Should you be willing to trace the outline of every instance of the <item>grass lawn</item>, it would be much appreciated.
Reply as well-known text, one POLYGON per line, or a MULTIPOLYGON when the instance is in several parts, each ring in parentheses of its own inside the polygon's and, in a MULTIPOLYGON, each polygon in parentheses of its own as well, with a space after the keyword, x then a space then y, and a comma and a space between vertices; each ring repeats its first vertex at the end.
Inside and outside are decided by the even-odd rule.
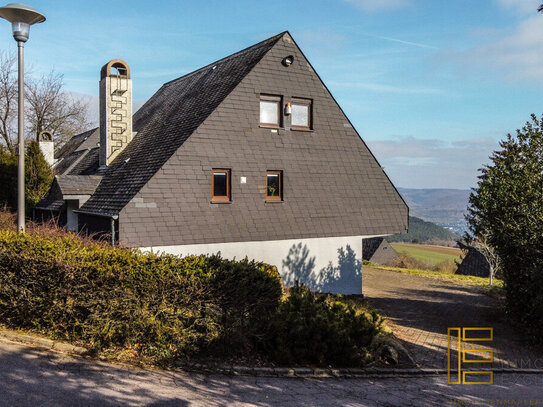
POLYGON ((454 260, 460 261, 460 257, 462 253, 459 249, 425 245, 397 243, 391 243, 391 245, 397 252, 414 258, 424 263, 428 263, 437 265, 447 260, 455 261, 454 260))

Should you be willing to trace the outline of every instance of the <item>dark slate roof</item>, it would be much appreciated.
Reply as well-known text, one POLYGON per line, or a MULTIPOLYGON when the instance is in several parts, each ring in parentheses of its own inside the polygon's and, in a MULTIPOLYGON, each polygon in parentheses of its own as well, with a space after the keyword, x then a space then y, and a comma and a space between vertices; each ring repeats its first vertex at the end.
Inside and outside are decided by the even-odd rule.
POLYGON ((101 183, 89 200, 82 206, 81 210, 92 213, 115 214, 119 212, 203 122, 252 69, 284 34, 282 33, 163 85, 137 112, 133 118, 133 128, 137 133, 129 144, 108 167, 101 183))
POLYGON ((74 136, 70 139, 59 149, 55 153, 55 158, 63 159, 70 155, 72 152, 76 151, 87 138, 97 129, 95 128, 74 136))
POLYGON ((373 238, 367 238, 363 239, 363 243, 362 241, 363 246, 362 250, 363 260, 367 260, 369 261, 381 244, 383 242, 384 238, 380 237, 377 237, 373 238))
POLYGON ((49 211, 53 211, 57 212, 62 210, 65 203, 62 196, 62 192, 56 178, 55 179, 51 187, 46 196, 36 205, 36 209, 44 210, 49 211))
POLYGON ((86 151, 85 155, 69 170, 69 175, 74 175, 89 176, 95 174, 100 173, 99 166, 99 147, 96 147, 86 151))
POLYGON ((483 277, 489 277, 490 272, 490 268, 488 262, 482 253, 480 253, 477 249, 473 248, 469 248, 468 252, 460 265, 459 265, 455 274, 469 275, 483 277))
POLYGON ((93 175, 61 175, 55 177, 60 189, 63 196, 68 195, 91 195, 96 189, 100 182, 102 178, 101 176, 93 175))
POLYGON ((66 195, 90 195, 94 192, 101 181, 102 177, 98 175, 56 175, 52 185, 46 196, 36 205, 36 209, 55 211, 61 211, 64 207, 64 200, 66 199, 66 195))
POLYGON ((54 172, 56 173, 55 180, 49 192, 36 206, 37 209, 56 211, 63 211, 64 203, 63 195, 89 195, 93 193, 101 180, 100 172, 98 168, 99 132, 98 127, 70 138, 68 142, 55 152, 55 158, 58 160, 53 167, 54 172))
POLYGON ((75 163, 86 154, 86 150, 77 150, 72 152, 61 160, 54 167, 54 171, 58 174, 62 174, 68 171, 71 167, 75 163))
POLYGON ((57 175, 63 175, 67 174, 74 175, 91 175, 97 173, 99 164, 98 159, 99 129, 96 128, 72 137, 66 144, 55 153, 55 158, 58 159, 53 168, 57 175))

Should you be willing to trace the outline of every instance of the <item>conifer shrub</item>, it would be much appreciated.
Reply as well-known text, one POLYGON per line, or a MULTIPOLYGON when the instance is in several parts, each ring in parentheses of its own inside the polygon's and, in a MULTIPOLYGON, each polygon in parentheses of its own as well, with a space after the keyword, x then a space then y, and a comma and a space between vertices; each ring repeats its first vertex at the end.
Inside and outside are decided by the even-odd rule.
POLYGON ((188 256, 183 258, 167 255, 143 254, 136 250, 111 247, 104 243, 92 242, 68 233, 45 234, 39 233, 21 234, 4 229, 0 233, 0 321, 9 327, 29 329, 86 345, 97 350, 114 347, 132 347, 159 360, 192 355, 202 352, 220 352, 226 349, 251 349, 259 337, 258 333, 276 311, 281 297, 281 284, 279 275, 273 266, 246 260, 233 262, 216 256, 188 256))
POLYGON ((323 366, 362 366, 372 359, 370 348, 372 341, 381 331, 382 319, 374 312, 368 313, 357 310, 350 304, 343 300, 341 296, 334 296, 313 293, 305 286, 297 284, 289 290, 288 297, 281 303, 275 316, 269 325, 266 344, 267 350, 276 362, 285 365, 299 364, 323 366))

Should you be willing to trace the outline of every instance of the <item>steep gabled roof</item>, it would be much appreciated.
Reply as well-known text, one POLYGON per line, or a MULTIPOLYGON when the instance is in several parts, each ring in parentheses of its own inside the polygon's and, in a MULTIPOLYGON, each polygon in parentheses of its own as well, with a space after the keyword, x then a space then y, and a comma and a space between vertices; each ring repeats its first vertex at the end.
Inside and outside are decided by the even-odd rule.
POLYGON ((95 191, 100 182, 102 177, 98 175, 56 175, 52 185, 46 196, 36 205, 36 209, 51 211, 61 211, 64 207, 65 199, 71 195, 73 196, 90 195, 95 191))
POLYGON ((96 189, 99 184, 102 177, 97 175, 63 175, 55 177, 63 196, 70 195, 91 195, 96 189))
POLYGON ((137 112, 133 118, 134 129, 137 133, 129 144, 108 167, 98 188, 89 200, 82 207, 80 211, 103 214, 116 214, 123 208, 232 91, 284 34, 282 33, 163 85, 137 112))
POLYGON ((461 263, 454 274, 469 275, 483 277, 489 277, 490 271, 489 264, 487 260, 481 252, 474 248, 470 248, 461 263))
POLYGON ((382 243, 384 239, 384 238, 380 237, 376 237, 374 238, 367 238, 363 239, 363 248, 362 250, 363 260, 370 260, 382 243))
POLYGON ((95 174, 98 170, 98 160, 97 156, 99 140, 99 129, 95 128, 70 138, 68 142, 55 153, 55 158, 58 159, 53 168, 57 175, 90 175, 95 174))

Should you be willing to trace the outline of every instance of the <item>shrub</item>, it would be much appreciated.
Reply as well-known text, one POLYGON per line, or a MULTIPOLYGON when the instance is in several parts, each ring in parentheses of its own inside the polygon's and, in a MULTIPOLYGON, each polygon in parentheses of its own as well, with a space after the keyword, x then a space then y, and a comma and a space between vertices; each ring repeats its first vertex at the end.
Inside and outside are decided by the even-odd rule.
POLYGON ((218 256, 190 256, 183 258, 167 255, 143 254, 136 250, 110 247, 106 244, 86 241, 66 232, 21 234, 5 230, 0 232, 0 321, 10 327, 27 328, 56 337, 80 342, 99 350, 110 347, 135 347, 143 354, 159 360, 208 352, 218 352, 231 349, 249 349, 261 338, 258 333, 275 312, 281 298, 281 285, 279 275, 274 267, 246 260, 237 262, 222 259, 218 256))
MULTIPOLYGON (((206 357, 221 360, 242 357, 245 361, 266 360, 284 364, 299 364, 361 366, 369 357, 368 348, 373 338, 380 330, 381 320, 374 312, 365 313, 355 299, 311 293, 306 287, 297 285, 282 299, 283 291, 279 275, 275 267, 260 262, 226 260, 217 255, 180 257, 169 255, 143 254, 137 250, 112 247, 106 243, 75 235, 51 224, 39 225, 30 223, 26 235, 10 230, 0 230, 0 322, 9 327, 27 329, 87 346, 95 352, 111 351, 115 355, 135 356, 156 362, 166 362, 175 358, 206 357)), ((5 212, 6 224, 13 224, 13 215, 5 212)))
POLYGON ((365 364, 370 357, 368 349, 373 339, 381 329, 381 319, 373 312, 369 315, 356 310, 353 306, 344 302, 340 296, 334 297, 321 294, 314 294, 305 286, 297 284, 289 290, 289 296, 280 305, 278 311, 269 326, 265 344, 266 349, 279 364, 302 364, 346 366, 359 366, 365 364))
POLYGON ((6 205, 0 210, 0 230, 11 230, 15 231, 16 229, 16 215, 8 210, 6 205))

